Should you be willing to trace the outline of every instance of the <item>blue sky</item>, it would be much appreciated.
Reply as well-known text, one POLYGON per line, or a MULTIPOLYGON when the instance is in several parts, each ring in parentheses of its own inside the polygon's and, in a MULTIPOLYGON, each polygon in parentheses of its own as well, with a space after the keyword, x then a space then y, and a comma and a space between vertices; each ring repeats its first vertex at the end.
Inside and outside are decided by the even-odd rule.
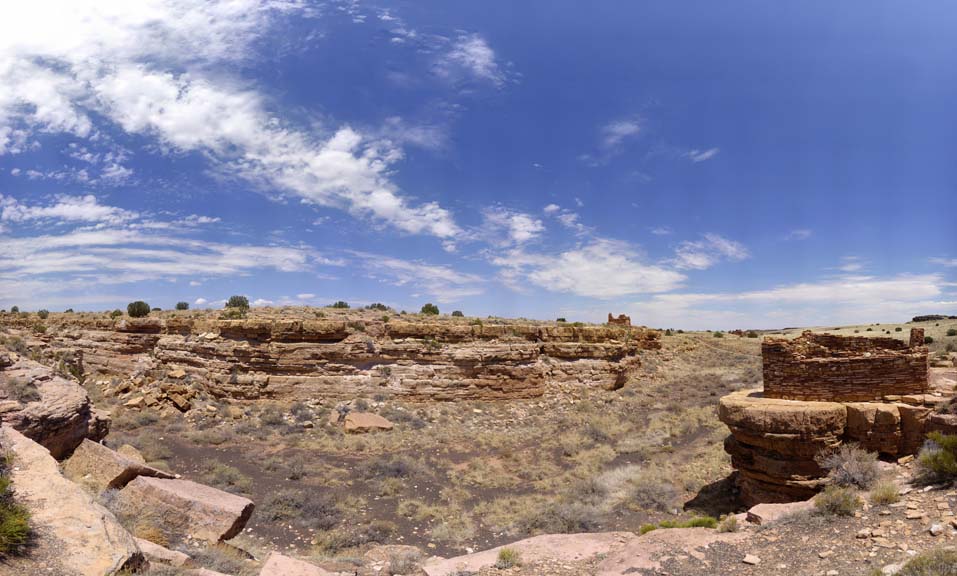
POLYGON ((948 3, 808 2, 769 5, 761 2, 333 2, 232 0, 38 1, 0 5, 0 307, 111 309, 139 297, 164 308, 184 299, 195 307, 216 306, 236 292, 262 304, 382 303, 414 311, 427 301, 471 314, 600 321, 607 312, 628 313, 641 325, 720 329, 907 320, 918 313, 957 313, 957 245, 955 241, 957 103, 957 9, 948 3))

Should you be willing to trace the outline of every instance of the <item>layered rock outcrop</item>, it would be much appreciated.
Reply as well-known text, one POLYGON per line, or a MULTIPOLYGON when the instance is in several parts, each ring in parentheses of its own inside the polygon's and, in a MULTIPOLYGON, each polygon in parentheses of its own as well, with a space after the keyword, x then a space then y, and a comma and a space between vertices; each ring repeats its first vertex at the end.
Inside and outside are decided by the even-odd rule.
MULTIPOLYGON (((338 319, 294 320, 275 319, 219 320, 175 316, 114 321, 101 316, 51 319, 41 335, 20 332, 27 344, 50 360, 66 361, 88 377, 133 375, 133 386, 182 370, 181 380, 200 379, 210 395, 240 399, 272 398, 295 399, 375 393, 431 400, 522 398, 541 396, 548 382, 564 382, 612 389, 621 386, 640 364, 639 352, 659 347, 658 332, 641 328, 521 323, 484 323, 474 320, 408 321, 393 317, 390 321, 363 315, 338 319)), ((178 393, 187 407, 190 398, 178 393)), ((165 398, 172 398, 173 392, 161 391, 165 398)))
POLYGON ((59 376, 50 368, 15 353, 4 352, 5 361, 0 364, 0 418, 27 437, 46 447, 55 458, 61 459, 67 456, 86 438, 99 441, 109 432, 109 418, 95 411, 85 390, 75 382, 59 376))
POLYGON ((818 463, 819 456, 846 443, 854 443, 886 457, 897 457, 917 452, 936 418, 934 410, 954 395, 953 385, 944 390, 931 387, 922 332, 916 331, 908 342, 885 338, 872 339, 805 333, 793 340, 769 339, 762 345, 765 384, 763 390, 739 391, 720 399, 719 417, 732 431, 724 445, 738 474, 738 484, 743 502, 749 506, 763 502, 787 502, 808 499, 826 483, 826 472, 818 463))

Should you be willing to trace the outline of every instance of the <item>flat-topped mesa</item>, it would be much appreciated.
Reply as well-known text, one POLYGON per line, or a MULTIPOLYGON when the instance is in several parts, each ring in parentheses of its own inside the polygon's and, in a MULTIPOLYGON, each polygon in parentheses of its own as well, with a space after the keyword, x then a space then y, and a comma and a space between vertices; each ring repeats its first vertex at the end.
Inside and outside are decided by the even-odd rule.
POLYGON ((660 348, 659 332, 639 327, 450 318, 424 319, 413 316, 387 316, 366 311, 359 311, 322 318, 254 317, 242 320, 222 320, 203 313, 113 320, 100 316, 50 315, 41 334, 15 324, 17 333, 41 359, 51 362, 68 356, 79 372, 90 377, 132 376, 130 390, 151 405, 150 381, 165 381, 161 395, 169 395, 171 384, 179 388, 200 385, 213 396, 241 399, 271 398, 299 400, 320 396, 345 397, 368 394, 382 394, 422 400, 493 399, 531 398, 541 396, 549 383, 564 383, 613 389, 621 386, 640 366, 639 352, 660 348))
POLYGON ((764 340, 762 348, 765 397, 781 399, 848 402, 855 401, 879 401, 885 397, 926 393, 928 389, 928 351, 924 344, 923 329, 913 328, 908 342, 892 338, 849 337, 826 334, 817 334, 807 331, 793 340, 778 338, 764 340))

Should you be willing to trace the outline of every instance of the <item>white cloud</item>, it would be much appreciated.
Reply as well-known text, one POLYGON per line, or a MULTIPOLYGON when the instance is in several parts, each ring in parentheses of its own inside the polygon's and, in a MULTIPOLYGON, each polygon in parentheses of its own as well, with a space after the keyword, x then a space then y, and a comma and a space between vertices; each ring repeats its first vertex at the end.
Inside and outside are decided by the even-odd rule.
POLYGON ((204 305, 208 303, 208 300, 204 298, 200 297, 195 300, 194 304, 200 306, 204 305))
POLYGON ((312 293, 302 293, 296 295, 297 299, 304 300, 310 300, 315 299, 316 295, 312 293))
POLYGON ((957 258, 945 258, 935 257, 929 259, 931 263, 951 268, 953 267, 957 267, 957 258))
POLYGON ((740 261, 750 257, 750 253, 741 243, 727 239, 717 234, 705 234, 702 240, 696 241, 686 241, 681 243, 676 250, 675 257, 672 261, 675 267, 679 269, 690 269, 703 270, 713 266, 722 260, 740 261))
POLYGON ((837 267, 837 270, 846 273, 852 273, 859 272, 865 268, 865 261, 861 258, 857 256, 846 256, 841 258, 842 264, 837 267))
POLYGON ((116 224, 128 221, 138 217, 137 213, 110 206, 100 204, 95 196, 91 195, 81 196, 71 196, 61 195, 56 197, 56 203, 46 206, 30 206, 22 203, 11 197, 5 197, 0 193, 0 221, 21 222, 32 220, 59 220, 71 222, 98 222, 110 224, 116 224))
POLYGON ((709 160, 715 157, 720 151, 716 146, 705 150, 693 149, 689 151, 686 155, 692 162, 697 163, 709 160))
POLYGON ((507 285, 520 290, 529 284, 552 291, 604 299, 608 299, 635 294, 665 292, 680 287, 685 279, 683 274, 663 267, 642 262, 635 251, 623 242, 604 239, 597 239, 588 243, 557 254, 536 254, 527 252, 521 248, 515 248, 492 258, 492 263, 500 268, 500 274, 507 285))
POLYGON ((352 254, 358 258, 369 278, 377 279, 398 286, 406 286, 421 290, 435 297, 436 301, 442 303, 453 302, 466 297, 482 294, 484 281, 482 277, 475 274, 461 272, 445 266, 430 264, 423 262, 411 261, 363 252, 353 251, 352 254))
POLYGON ((561 207, 558 205, 553 203, 547 205, 543 208, 543 212, 546 214, 552 214, 561 210, 561 207))
POLYGON ((513 211, 499 207, 486 209, 483 213, 485 226, 484 236, 492 243, 501 245, 510 243, 523 244, 536 238, 546 229, 540 220, 526 213, 513 211))
POLYGON ((651 229, 650 231, 653 235, 662 236, 666 235, 670 235, 674 232, 670 227, 664 226, 659 226, 651 229))
POLYGON ((804 240, 809 238, 813 235, 813 231, 809 229, 796 229, 791 231, 786 235, 785 240, 804 240))
POLYGON ((504 83, 505 77, 498 64, 494 50, 489 45, 479 34, 468 34, 462 33, 453 41, 450 49, 440 61, 436 69, 439 74, 446 76, 452 75, 454 69, 463 69, 475 77, 500 85, 504 83))
POLYGON ((194 287, 202 285, 202 282, 196 281, 197 280, 193 280, 189 282, 189 286, 194 287))
POLYGON ((274 301, 262 298, 258 298, 252 302, 251 305, 256 307, 271 306, 274 304, 274 301))
POLYGON ((689 328, 772 328, 777 327, 871 323, 875 321, 905 321, 918 314, 952 310, 957 303, 943 300, 942 286, 946 284, 939 275, 902 275, 886 278, 863 276, 847 276, 819 281, 784 285, 768 289, 739 292, 666 294, 658 295, 647 301, 633 304, 629 309, 643 324, 689 328))
MULTIPOLYGON (((308 203, 342 209, 355 216, 380 221, 408 233, 450 237, 459 231, 450 213, 432 201, 414 206, 390 179, 391 166, 402 158, 401 150, 370 139, 348 126, 322 133, 306 132, 284 123, 270 107, 269 100, 240 81, 223 75, 209 76, 207 71, 216 65, 252 58, 255 41, 281 14, 308 9, 305 3, 293 1, 219 0, 146 0, 139 2, 100 0, 42 1, 0 4, 0 85, 10 88, 0 92, 0 152, 12 149, 14 131, 65 133, 84 138, 94 133, 94 118, 106 118, 130 133, 153 137, 166 149, 179 152, 204 152, 213 167, 224 175, 237 176, 299 197, 308 203)), ((469 63, 475 73, 492 74, 488 58, 474 38, 465 42, 455 58, 469 63)), ((118 182, 130 177, 129 169, 117 164, 106 168, 104 177, 118 182)))
POLYGON ((601 145, 608 150, 614 150, 619 148, 625 140, 639 135, 641 131, 641 124, 638 118, 628 118, 610 122, 601 128, 601 145))

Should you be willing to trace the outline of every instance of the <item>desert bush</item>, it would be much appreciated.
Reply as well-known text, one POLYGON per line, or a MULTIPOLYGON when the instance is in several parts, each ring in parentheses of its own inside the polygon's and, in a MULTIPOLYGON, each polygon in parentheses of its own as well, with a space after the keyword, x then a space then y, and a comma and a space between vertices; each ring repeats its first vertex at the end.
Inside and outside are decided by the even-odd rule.
POLYGON ((957 479, 957 435, 945 435, 939 432, 933 432, 928 435, 928 440, 922 448, 918 456, 918 465, 922 476, 928 480, 957 479))
POLYGON ((252 485, 252 480, 235 467, 217 462, 208 465, 202 476, 204 483, 210 484, 224 490, 235 493, 248 493, 252 485))
POLYGON ((924 341, 925 344, 931 344, 934 342, 934 338, 930 336, 925 336, 924 341))
POLYGON ((244 311, 249 309, 249 301, 247 297, 242 295, 233 295, 227 300, 225 307, 230 308, 244 310, 244 311))
POLYGON ((45 309, 42 309, 37 312, 38 317, 41 319, 47 319, 49 316, 49 311, 45 309))
POLYGON ((315 544, 320 552, 334 555, 346 550, 355 548, 372 543, 383 544, 396 532, 396 526, 388 521, 377 521, 340 528, 319 534, 315 540, 315 544))
POLYGON ((413 459, 403 456, 390 456, 380 455, 365 460, 356 466, 354 473, 360 477, 366 479, 379 478, 377 479, 390 478, 407 478, 419 472, 419 465, 413 459))
POLYGON ((757 332, 755 331, 749 331, 746 336, 748 337, 746 338, 758 338, 759 336, 757 332))
POLYGON ((923 552, 909 560, 900 571, 896 573, 899 576, 957 576, 957 550, 940 548, 923 552))
POLYGON ((452 317, 464 317, 464 313, 462 311, 458 310, 454 310, 451 314, 452 317))
POLYGON ((515 523, 515 530, 522 534, 573 533, 591 532, 597 530, 601 523, 601 513, 597 506, 593 503, 570 501, 560 501, 545 504, 535 508, 528 514, 518 519, 515 523))
POLYGON ((326 491, 310 489, 301 491, 291 490, 283 490, 271 493, 264 499, 261 506, 256 510, 259 516, 270 522, 293 522, 308 529, 329 530, 336 526, 342 518, 342 512, 334 495, 326 491))
POLYGON ((713 337, 718 338, 723 338, 724 336, 724 334, 722 332, 718 331, 713 333, 713 337))
POLYGON ((15 305, 10 308, 10 312, 14 314, 18 314, 20 311, 19 307, 15 305))
POLYGON ((269 404, 263 407, 260 412, 259 417, 260 423, 264 426, 268 426, 273 427, 285 424, 282 412, 277 406, 269 404))
POLYGON ((432 315, 439 315, 439 308, 435 305, 431 303, 427 303, 423 305, 420 311, 421 314, 432 315))
POLYGON ((823 515, 842 516, 851 516, 861 507, 862 502, 858 495, 852 488, 842 486, 830 485, 825 488, 825 490, 814 497, 814 504, 818 513, 823 515))
POLYGON ((176 303, 175 308, 176 310, 181 311, 189 310, 189 303, 184 301, 181 301, 176 303))
POLYGON ((957 329, 952 328, 947 330, 946 334, 948 337, 952 337, 957 336, 957 329))
POLYGON ((36 385, 33 381, 20 378, 11 378, 7 383, 7 391, 10 397, 22 403, 27 403, 39 400, 40 396, 36 385))
POLYGON ((20 554, 28 543, 31 535, 29 511, 14 500, 14 495, 8 473, 10 462, 10 457, 5 455, 0 458, 0 559, 7 556, 20 554))
POLYGON ((890 480, 882 480, 875 483, 869 494, 869 499, 872 505, 886 505, 895 503, 900 500, 900 491, 898 485, 894 482, 890 480))
POLYGON ((374 303, 367 306, 367 309, 381 311, 388 311, 389 307, 384 304, 380 303, 376 302, 378 303, 374 303))
POLYGON ((648 472, 642 472, 629 480, 629 485, 628 499, 631 504, 642 509, 665 511, 671 510, 678 495, 676 487, 670 482, 659 476, 648 472))
POLYGON ((732 514, 728 514, 721 519, 717 527, 718 532, 726 533, 737 532, 740 528, 738 520, 736 516, 732 514))
POLYGON ((665 336, 671 336, 673 335, 673 331, 671 329, 667 329, 664 333, 665 336))
POLYGON ((506 569, 522 565, 521 564, 521 554, 516 550, 509 547, 504 547, 499 550, 495 563, 495 567, 499 569, 506 569))
POLYGON ((556 320, 556 322, 562 323, 566 323, 567 321, 568 320, 564 317, 558 317, 556 320))
POLYGON ((119 309, 114 309, 110 314, 110 318, 115 318, 119 317, 123 315, 123 312, 119 309))
POLYGON ((340 309, 348 309, 351 307, 350 306, 347 302, 343 301, 337 301, 330 306, 331 308, 340 309))
POLYGON ((403 576, 416 573, 418 567, 419 555, 414 552, 407 552, 403 553, 397 553, 389 555, 387 576, 403 576))
POLYGON ((128 304, 127 309, 127 313, 131 318, 136 318, 148 316, 151 310, 149 304, 143 301, 135 301, 128 304))
POLYGON ((226 543, 222 543, 198 548, 190 548, 189 553, 193 564, 214 571, 239 576, 252 576, 259 571, 248 561, 244 553, 226 543))
POLYGON ((896 327, 895 330, 895 332, 900 332, 902 331, 902 327, 896 327))
POLYGON ((828 453, 823 453, 818 456, 817 460, 821 467, 829 471, 829 477, 836 485, 845 487, 852 486, 862 489, 869 489, 879 477, 880 473, 877 461, 877 454, 865 450, 854 444, 844 444, 838 450, 828 453))

